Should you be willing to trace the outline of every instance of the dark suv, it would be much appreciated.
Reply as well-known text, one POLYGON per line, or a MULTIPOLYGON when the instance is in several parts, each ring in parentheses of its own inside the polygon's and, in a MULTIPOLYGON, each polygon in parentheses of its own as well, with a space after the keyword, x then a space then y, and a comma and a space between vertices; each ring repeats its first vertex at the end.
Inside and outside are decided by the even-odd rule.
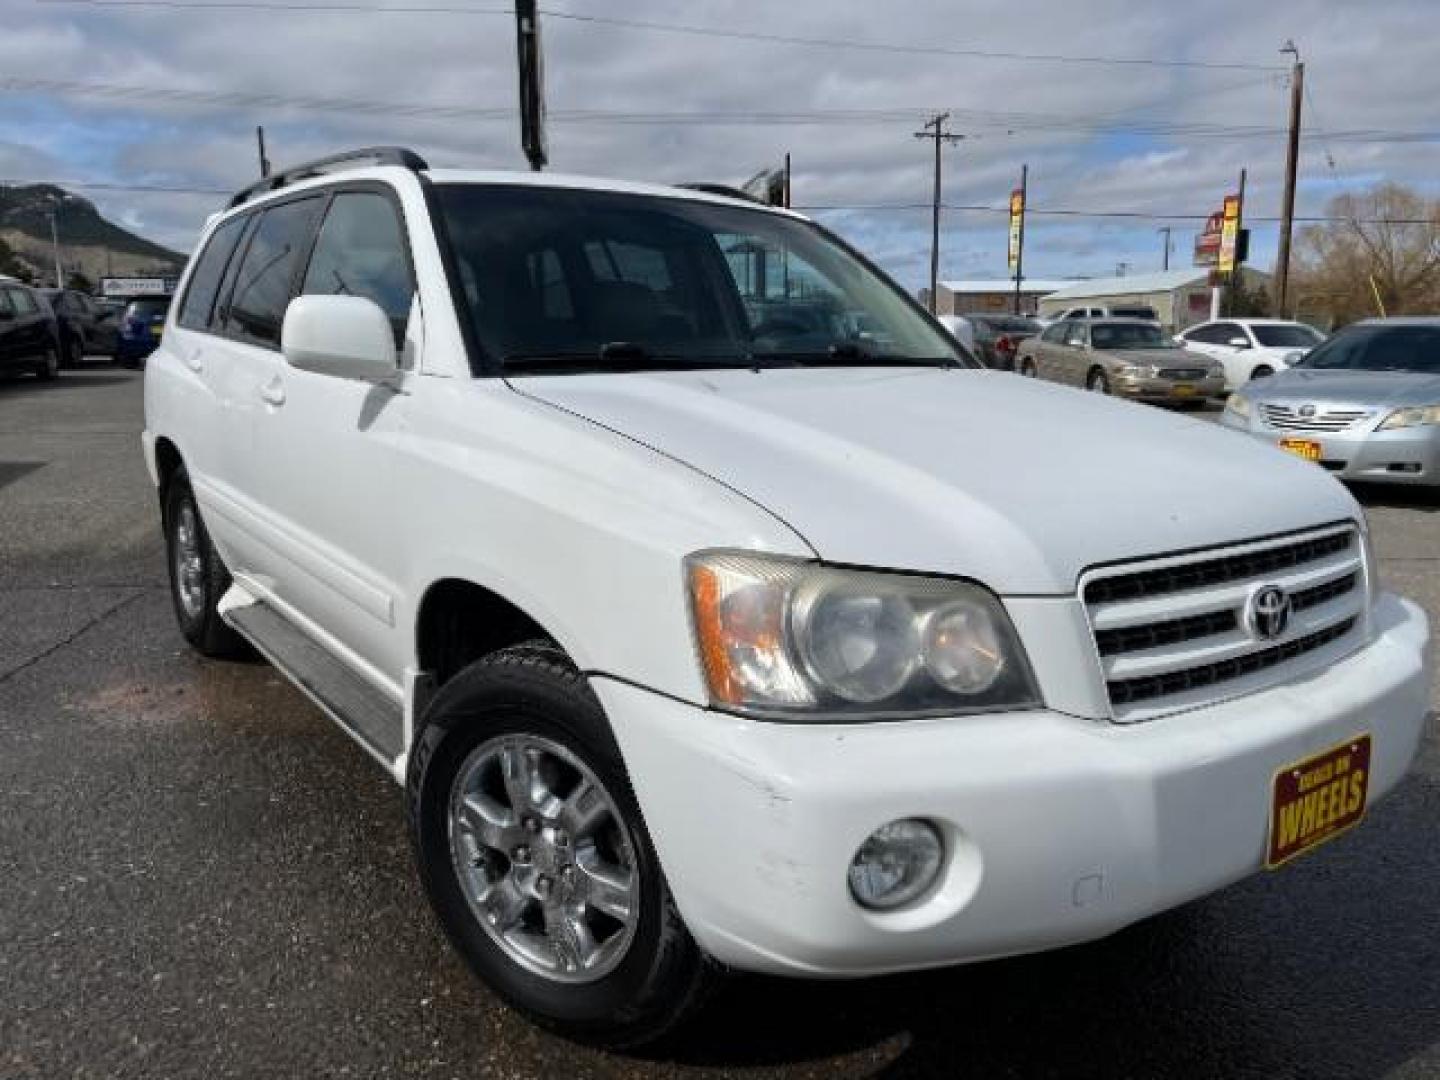
POLYGON ((50 305, 40 292, 17 281, 0 279, 0 371, 9 372, 17 371, 32 372, 42 379, 54 379, 58 373, 60 362, 58 325, 50 305))
POLYGON ((60 348, 63 366, 78 367, 86 355, 113 355, 117 339, 118 323, 116 314, 85 293, 71 289, 46 289, 42 291, 55 313, 59 330, 60 348))

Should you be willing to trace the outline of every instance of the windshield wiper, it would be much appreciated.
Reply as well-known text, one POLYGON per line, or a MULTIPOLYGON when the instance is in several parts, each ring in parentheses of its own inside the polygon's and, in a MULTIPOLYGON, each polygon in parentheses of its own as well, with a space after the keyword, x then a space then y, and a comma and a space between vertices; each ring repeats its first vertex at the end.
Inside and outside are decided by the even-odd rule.
POLYGON ((602 344, 595 351, 565 350, 506 354, 501 360, 502 370, 512 374, 549 374, 616 373, 647 371, 688 370, 706 368, 740 366, 737 358, 729 358, 657 353, 637 342, 615 341, 602 344))
POLYGON ((900 354, 876 353, 855 341, 833 342, 823 350, 751 352, 750 357, 755 367, 785 365, 800 367, 845 366, 860 365, 893 366, 957 367, 954 357, 918 357, 900 354))

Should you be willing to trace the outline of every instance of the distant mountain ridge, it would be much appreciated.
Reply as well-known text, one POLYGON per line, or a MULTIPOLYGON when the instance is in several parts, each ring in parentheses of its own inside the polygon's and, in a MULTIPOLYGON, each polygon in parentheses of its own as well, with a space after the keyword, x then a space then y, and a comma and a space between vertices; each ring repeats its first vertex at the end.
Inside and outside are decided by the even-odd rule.
POLYGON ((78 270, 93 282, 106 275, 175 274, 183 267, 185 256, 144 238, 104 218, 92 202, 50 183, 18 186, 0 186, 0 240, 4 240, 37 279, 49 283, 54 267, 50 219, 51 211, 58 212, 58 228, 62 268, 67 276, 78 270))

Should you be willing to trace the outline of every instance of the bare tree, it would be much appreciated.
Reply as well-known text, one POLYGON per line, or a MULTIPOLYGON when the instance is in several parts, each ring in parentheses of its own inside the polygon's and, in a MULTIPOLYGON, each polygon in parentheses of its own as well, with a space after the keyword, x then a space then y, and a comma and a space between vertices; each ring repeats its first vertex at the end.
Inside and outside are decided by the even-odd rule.
POLYGON ((1300 235, 1294 299, 1299 312, 1323 315, 1340 324, 1384 312, 1390 315, 1435 313, 1440 310, 1440 200, 1430 200, 1401 185, 1385 183, 1363 192, 1338 195, 1327 204, 1326 223, 1309 226, 1300 235))

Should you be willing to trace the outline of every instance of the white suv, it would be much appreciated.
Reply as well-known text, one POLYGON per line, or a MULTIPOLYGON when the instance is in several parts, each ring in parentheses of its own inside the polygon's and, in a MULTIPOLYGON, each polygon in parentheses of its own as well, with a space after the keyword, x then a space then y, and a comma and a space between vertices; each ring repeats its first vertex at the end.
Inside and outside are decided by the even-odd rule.
POLYGON ((1287 860, 1354 824, 1408 769, 1428 704, 1427 623, 1419 608, 1377 589, 1363 514, 1341 485, 1307 463, 1196 421, 975 367, 941 328, 863 258, 803 216, 710 192, 542 175, 433 171, 411 153, 381 149, 294 169, 244 191, 207 228, 146 374, 146 458, 160 494, 177 617, 185 637, 208 656, 253 643, 404 785, 419 870, 441 924, 471 965, 505 998, 550 1027, 612 1046, 648 1041, 673 1028, 724 968, 803 976, 865 976, 1038 950, 1093 938, 1287 860))

